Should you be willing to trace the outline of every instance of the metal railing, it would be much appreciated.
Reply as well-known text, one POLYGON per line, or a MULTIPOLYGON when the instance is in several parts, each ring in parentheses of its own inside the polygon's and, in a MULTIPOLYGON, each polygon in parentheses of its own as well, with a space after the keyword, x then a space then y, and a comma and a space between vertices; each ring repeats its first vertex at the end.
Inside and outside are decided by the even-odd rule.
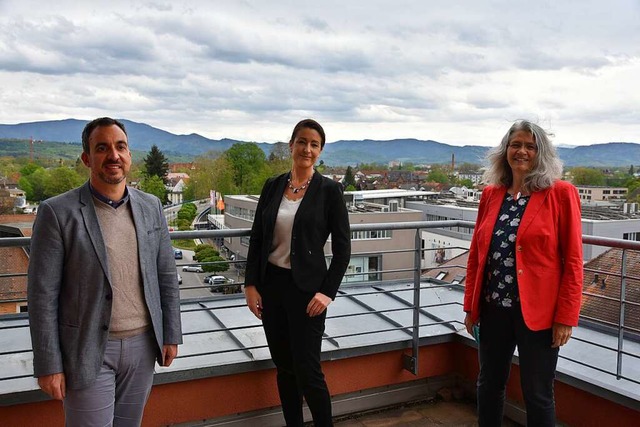
MULTIPOLYGON (((422 249, 422 231, 432 229, 452 227, 474 228, 474 223, 467 221, 416 221, 399 223, 353 224, 350 231, 394 230, 415 230, 412 247, 390 251, 367 251, 367 255, 378 253, 405 253, 413 258, 413 267, 376 271, 378 275, 403 272, 413 277, 412 286, 408 288, 403 288, 401 292, 412 291, 412 301, 404 307, 380 310, 375 310, 370 307, 363 313, 327 316, 327 319, 340 319, 369 314, 373 314, 384 317, 392 327, 374 331, 337 335, 324 338, 331 341, 358 335, 373 334, 394 331, 402 331, 407 334, 408 342, 411 352, 405 356, 403 363, 405 368, 417 375, 421 328, 443 325, 447 326, 453 333, 463 328, 462 321, 455 319, 441 319, 431 313, 429 309, 445 305, 462 305, 461 301, 423 305, 420 300, 422 290, 453 285, 436 280, 430 280, 427 285, 422 283, 422 252, 437 249, 422 249), (403 325, 394 321, 387 314, 407 310, 412 311, 412 325, 403 325), (427 323, 420 323, 421 315, 432 319, 427 323)), ((628 306, 639 307, 638 301, 628 301, 626 293, 627 282, 631 279, 640 281, 640 277, 628 276, 626 261, 629 251, 640 251, 640 242, 589 236, 583 236, 583 243, 593 245, 622 249, 622 259, 620 273, 615 275, 620 281, 620 291, 619 298, 584 292, 588 297, 613 300, 619 303, 618 322, 608 324, 597 319, 581 317, 581 324, 598 324, 608 332, 616 335, 616 346, 608 345, 576 337, 571 338, 590 345, 611 351, 616 360, 615 372, 572 358, 560 356, 570 361, 640 385, 640 378, 634 378, 624 374, 623 365, 623 356, 636 360, 640 359, 640 355, 624 350, 624 342, 629 336, 638 338, 639 331, 624 324, 628 306)), ((249 229, 229 230, 181 231, 171 232, 171 239, 210 239, 248 236, 249 229)), ((30 239, 26 237, 0 238, 0 247, 28 247, 30 239)), ((185 358, 236 351, 249 351, 267 346, 243 346, 237 349, 182 355, 178 358, 185 358)), ((260 327, 253 325, 248 326, 227 327, 189 332, 184 335, 232 331, 260 327)), ((374 290, 370 292, 361 292, 357 295, 382 294, 393 296, 398 290, 382 289, 374 285, 378 282, 368 282, 374 290)), ((243 307, 244 303, 229 300, 229 304, 217 306, 215 311, 243 307)), ((30 347, 18 350, 8 351, 0 351, 0 357, 13 354, 31 352, 30 347)), ((0 334, 9 329, 27 328, 29 324, 25 323, 18 325, 0 326, 0 334)), ((183 313, 198 311, 213 311, 202 303, 198 308, 183 309, 183 313)), ((0 273, 0 278, 25 276, 27 272, 0 273)), ((0 378, 0 381, 27 377, 31 375, 17 375, 9 377, 0 378)), ((211 286, 197 286, 193 287, 181 287, 182 291, 200 288, 211 288, 211 286)), ((242 260, 225 260, 232 265, 243 262, 242 260)), ((339 294, 336 298, 353 298, 348 294, 339 294)), ((359 272, 350 274, 361 276, 366 273, 359 272)), ((411 282, 408 277, 404 282, 411 282)), ((235 285, 243 285, 241 281, 235 285)), ((360 255, 354 252, 352 256, 360 255)))

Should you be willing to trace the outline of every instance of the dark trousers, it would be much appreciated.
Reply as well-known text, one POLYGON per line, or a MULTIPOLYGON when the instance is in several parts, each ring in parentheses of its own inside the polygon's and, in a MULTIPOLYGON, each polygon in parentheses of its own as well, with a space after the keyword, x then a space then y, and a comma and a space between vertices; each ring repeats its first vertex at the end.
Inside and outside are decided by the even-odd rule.
POLYGON ((553 388, 559 348, 552 348, 552 330, 532 331, 525 325, 520 307, 500 308, 484 303, 481 308, 479 353, 480 371, 478 382, 478 419, 480 427, 491 426, 501 426, 503 415, 506 383, 509 376, 512 358, 516 344, 518 348, 521 382, 527 416, 527 425, 534 427, 555 426, 555 405, 553 388))
POLYGON ((321 344, 325 326, 326 310, 321 316, 309 317, 306 313, 306 308, 314 293, 303 292, 294 284, 290 270, 268 264, 265 284, 262 290, 262 320, 270 352, 277 369, 277 384, 283 412, 287 426, 303 426, 302 400, 303 395, 311 412, 315 426, 332 426, 332 413, 330 396, 320 364, 321 344))

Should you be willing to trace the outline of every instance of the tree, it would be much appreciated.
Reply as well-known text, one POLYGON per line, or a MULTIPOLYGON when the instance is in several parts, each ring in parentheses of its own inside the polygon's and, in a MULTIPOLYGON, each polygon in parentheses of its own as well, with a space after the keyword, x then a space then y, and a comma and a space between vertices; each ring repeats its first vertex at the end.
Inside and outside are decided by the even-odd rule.
POLYGON ((219 252, 212 245, 206 244, 196 245, 194 249, 194 260, 203 263, 202 267, 205 272, 222 272, 229 269, 229 263, 223 258, 219 256, 219 252), (205 264, 207 263, 214 263, 212 264, 205 264))
POLYGON ((205 272, 221 272, 225 271, 229 269, 229 263, 223 258, 219 256, 212 256, 197 260, 202 263, 214 263, 212 264, 203 264, 202 267, 205 272))
POLYGON ((233 169, 228 159, 224 155, 215 159, 200 156, 194 160, 195 170, 190 171, 190 181, 185 185, 184 196, 185 200, 194 200, 208 198, 210 190, 214 190, 223 194, 236 194, 240 192, 233 183, 233 169))
POLYGON ((27 175, 23 175, 19 180, 19 187, 25 191, 27 200, 38 202, 45 200, 47 198, 46 193, 45 186, 48 179, 48 172, 43 168, 39 166, 36 170, 27 175))
POLYGON ((283 160, 289 162, 290 162, 290 152, 288 144, 283 142, 278 142, 273 145, 271 151, 268 158, 269 161, 283 160))
POLYGON ((282 142, 278 142, 273 145, 271 152, 268 157, 268 165, 270 169, 270 175, 278 175, 285 172, 290 169, 291 163, 291 158, 288 144, 282 142))
POLYGON ((583 167, 576 167, 571 169, 572 181, 574 185, 600 185, 600 186, 605 184, 605 177, 602 171, 596 169, 583 167))
POLYGON ((219 256, 219 251, 215 249, 212 245, 204 244, 195 246, 193 259, 197 261, 201 261, 206 258, 214 257, 215 256, 219 256))
POLYGON ((163 204, 167 202, 167 191, 163 181, 160 177, 156 175, 152 175, 144 178, 140 184, 140 189, 145 192, 152 194, 159 198, 163 204))
POLYGON ((355 190, 356 183, 352 167, 348 166, 345 173, 344 180, 344 184, 346 188, 353 187, 355 190))
POLYGON ((26 176, 30 175, 39 169, 44 169, 40 166, 34 163, 28 163, 20 169, 20 172, 21 176, 26 176))
POLYGON ((191 228, 191 221, 190 221, 183 219, 176 219, 175 221, 175 225, 177 226, 179 231, 183 231, 190 230, 191 228))
POLYGON ((4 158, 0 157, 0 178, 2 178, 17 182, 21 178, 19 159, 9 158, 4 158))
POLYGON ((195 219, 197 212, 197 208, 195 204, 191 203, 184 203, 181 207, 176 216, 175 223, 174 223, 180 231, 189 230, 194 219, 195 219))
POLYGON ((146 177, 158 176, 164 183, 169 169, 168 161, 164 155, 154 143, 148 155, 144 159, 144 163, 146 171, 146 177))
POLYGON ((259 193, 265 180, 270 176, 270 171, 266 163, 266 157, 263 151, 254 143, 236 143, 225 152, 225 156, 230 164, 233 172, 233 184, 239 193, 245 193, 252 194, 259 193))
POLYGON ((79 186, 84 182, 84 178, 77 173, 74 168, 64 167, 59 167, 48 171, 46 181, 44 185, 44 194, 46 198, 52 197, 63 193, 79 186))
POLYGON ((467 188, 470 189, 474 187, 474 183, 470 179, 467 178, 459 180, 459 185, 467 188))
POLYGON ((481 167, 480 165, 472 163, 466 162, 464 162, 458 166, 458 172, 462 174, 471 173, 476 173, 480 171, 481 167))
POLYGON ((81 177, 82 177, 84 181, 88 180, 90 177, 90 169, 84 165, 84 164, 80 157, 78 157, 75 162, 74 169, 77 174, 81 177))
POLYGON ((427 176, 427 180, 430 182, 435 182, 443 184, 445 184, 449 182, 449 178, 448 176, 441 166, 434 166, 431 170, 427 176))
POLYGON ((180 211, 187 212, 189 215, 189 219, 191 220, 195 219, 195 217, 197 213, 197 206, 193 203, 185 203, 181 206, 180 211))
POLYGON ((634 176, 635 172, 634 167, 635 166, 631 165, 628 172, 629 175, 634 176))

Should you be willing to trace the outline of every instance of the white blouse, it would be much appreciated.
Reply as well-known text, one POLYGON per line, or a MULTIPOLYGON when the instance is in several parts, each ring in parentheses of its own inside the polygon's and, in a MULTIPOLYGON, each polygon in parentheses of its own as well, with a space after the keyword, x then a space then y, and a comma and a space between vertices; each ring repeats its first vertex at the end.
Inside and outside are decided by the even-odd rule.
POLYGON ((302 198, 294 201, 290 200, 283 196, 279 208, 275 223, 274 231, 271 249, 268 260, 271 263, 282 268, 291 269, 290 255, 291 249, 292 230, 294 219, 302 198))

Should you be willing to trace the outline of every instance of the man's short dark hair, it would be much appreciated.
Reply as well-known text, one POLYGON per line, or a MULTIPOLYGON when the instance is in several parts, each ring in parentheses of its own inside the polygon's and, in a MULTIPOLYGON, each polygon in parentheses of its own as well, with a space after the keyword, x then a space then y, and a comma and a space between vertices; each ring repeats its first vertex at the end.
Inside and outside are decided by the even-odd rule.
POLYGON ((118 126, 127 136, 127 133, 125 127, 123 123, 115 119, 108 117, 102 117, 94 120, 88 123, 84 128, 82 134, 82 143, 83 151, 88 155, 90 150, 89 142, 89 138, 91 134, 96 128, 101 127, 106 127, 114 125, 118 126))

